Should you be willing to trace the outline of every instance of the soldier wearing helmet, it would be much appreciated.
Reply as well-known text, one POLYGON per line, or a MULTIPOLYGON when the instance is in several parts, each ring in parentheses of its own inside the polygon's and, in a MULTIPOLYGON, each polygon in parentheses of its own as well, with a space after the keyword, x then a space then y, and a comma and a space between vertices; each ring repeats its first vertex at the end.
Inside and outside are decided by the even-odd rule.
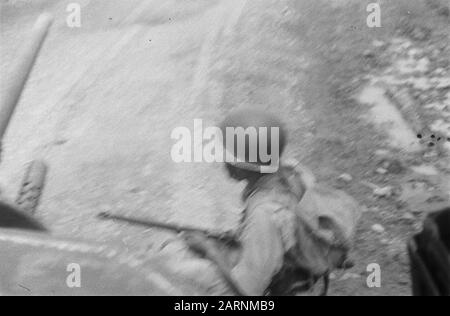
MULTIPOLYGON (((221 126, 226 157, 226 169, 230 177, 238 181, 246 181, 247 185, 242 195, 243 200, 246 205, 240 235, 240 257, 234 265, 225 269, 226 278, 241 295, 295 295, 311 289, 313 284, 322 276, 328 276, 329 271, 344 264, 349 246, 348 240, 351 236, 351 229, 344 231, 340 230, 347 222, 340 226, 337 217, 348 218, 349 211, 354 211, 357 207, 352 199, 339 191, 322 187, 316 191, 314 176, 305 168, 296 163, 283 163, 280 158, 286 143, 286 134, 283 124, 274 115, 255 109, 242 108, 233 111, 226 117, 221 126), (317 198, 319 190, 326 202, 317 198), (330 214, 328 208, 337 213, 330 214)), ((187 240, 192 249, 211 253, 211 243, 199 235, 188 235, 187 240)), ((226 258, 221 258, 224 263, 226 258)))

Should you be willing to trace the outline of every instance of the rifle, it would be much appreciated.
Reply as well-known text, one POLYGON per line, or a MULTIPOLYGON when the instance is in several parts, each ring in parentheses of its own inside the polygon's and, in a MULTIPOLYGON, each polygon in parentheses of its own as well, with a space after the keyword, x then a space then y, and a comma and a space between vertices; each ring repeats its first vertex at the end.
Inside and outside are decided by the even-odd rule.
MULTIPOLYGON (((183 232, 192 232, 201 233, 210 238, 215 239, 229 245, 238 245, 238 240, 235 234, 231 232, 219 232, 191 226, 186 226, 161 222, 153 220, 146 220, 118 215, 113 214, 109 212, 103 212, 98 214, 98 218, 106 220, 116 220, 129 223, 133 225, 148 227, 154 227, 174 231, 178 233, 183 232)), ((229 270, 222 261, 213 248, 211 248, 205 253, 199 252, 199 253, 213 262, 216 266, 222 276, 235 294, 239 296, 245 296, 245 292, 241 288, 232 278, 230 275, 229 270)), ((195 251, 199 251, 194 249, 193 249, 195 251)))
POLYGON ((178 232, 176 233, 185 232, 195 232, 204 234, 206 237, 214 239, 230 245, 236 245, 239 243, 237 237, 233 232, 229 231, 222 232, 191 226, 160 222, 155 220, 148 220, 125 216, 113 214, 109 212, 103 212, 98 214, 98 218, 106 220, 115 220, 149 228, 153 227, 178 232))

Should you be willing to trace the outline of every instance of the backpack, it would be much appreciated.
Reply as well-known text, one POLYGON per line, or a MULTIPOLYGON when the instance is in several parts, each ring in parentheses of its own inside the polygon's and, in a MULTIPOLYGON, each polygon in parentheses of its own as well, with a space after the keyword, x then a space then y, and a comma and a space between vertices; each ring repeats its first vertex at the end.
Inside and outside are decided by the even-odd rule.
MULTIPOLYGON (((298 164, 283 165, 284 178, 295 195, 298 191, 299 184, 303 187, 304 195, 297 195, 298 201, 291 205, 284 216, 295 221, 295 232, 292 232, 292 225, 284 225, 279 227, 283 235, 296 235, 292 238, 285 238, 286 240, 295 239, 295 245, 291 242, 285 249, 285 264, 272 283, 270 291, 272 295, 293 295, 311 288, 316 281, 323 277, 325 282, 324 290, 322 294, 326 294, 328 286, 328 275, 332 270, 344 267, 351 247, 357 223, 360 217, 361 209, 359 205, 354 199, 344 192, 316 182, 312 173, 305 167, 298 164)), ((285 220, 285 224, 289 222, 285 220)))
POLYGON ((311 247, 316 248, 315 252, 317 253, 316 261, 313 265, 315 270, 319 270, 319 273, 339 268, 343 265, 353 244, 353 239, 357 223, 360 217, 361 208, 355 200, 344 192, 327 186, 322 184, 315 184, 314 187, 308 189, 296 207, 296 215, 299 221, 303 223, 304 228, 312 237, 313 241, 311 247))

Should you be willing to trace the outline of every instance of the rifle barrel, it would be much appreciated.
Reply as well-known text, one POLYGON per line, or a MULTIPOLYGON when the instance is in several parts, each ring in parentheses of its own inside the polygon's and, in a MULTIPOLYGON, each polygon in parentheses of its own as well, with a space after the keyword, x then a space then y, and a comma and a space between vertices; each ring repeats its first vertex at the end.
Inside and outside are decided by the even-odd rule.
POLYGON ((107 220, 115 220, 129 223, 135 225, 146 227, 154 227, 173 231, 180 232, 186 231, 187 232, 197 232, 202 233, 212 238, 221 240, 232 241, 236 242, 236 238, 232 234, 228 233, 213 232, 209 230, 201 228, 191 226, 187 226, 169 223, 164 223, 157 221, 151 220, 147 220, 124 216, 114 214, 107 212, 103 212, 97 215, 99 218, 107 220))

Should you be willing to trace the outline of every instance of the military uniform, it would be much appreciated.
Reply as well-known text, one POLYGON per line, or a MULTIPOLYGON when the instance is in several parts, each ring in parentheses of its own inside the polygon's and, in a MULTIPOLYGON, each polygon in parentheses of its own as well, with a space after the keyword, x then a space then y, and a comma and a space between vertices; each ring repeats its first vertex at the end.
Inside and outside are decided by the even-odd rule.
POLYGON ((241 245, 241 254, 239 260, 232 270, 232 274, 246 292, 255 295, 269 294, 274 295, 293 295, 309 290, 318 279, 343 263, 350 248, 354 225, 357 219, 358 206, 351 198, 339 191, 314 184, 308 180, 309 174, 297 167, 283 165, 278 172, 262 176, 257 182, 248 186, 243 193, 246 207, 240 239, 241 245), (325 228, 319 220, 326 219, 330 221, 340 220, 335 218, 339 215, 344 222, 338 223, 333 222, 325 228), (318 199, 328 201, 328 205, 317 204, 318 199))
POLYGON ((263 295, 270 286, 275 275, 283 269, 285 252, 295 244, 295 223, 289 210, 290 206, 296 205, 304 193, 305 189, 300 179, 297 180, 295 193, 279 172, 272 174, 268 174, 262 177, 255 183, 248 186, 242 194, 246 204, 245 215, 240 238, 241 244, 241 258, 232 270, 233 275, 247 292, 254 295, 263 295))

